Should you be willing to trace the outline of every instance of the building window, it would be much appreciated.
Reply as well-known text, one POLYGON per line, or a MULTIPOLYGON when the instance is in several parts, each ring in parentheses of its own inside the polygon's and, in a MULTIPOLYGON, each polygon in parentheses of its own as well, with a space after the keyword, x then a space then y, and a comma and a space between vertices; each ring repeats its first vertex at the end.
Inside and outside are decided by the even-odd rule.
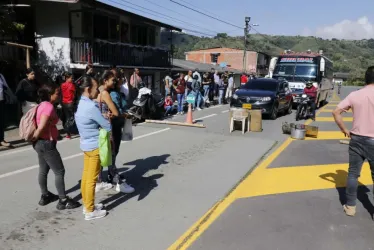
POLYGON ((109 21, 109 36, 110 40, 118 41, 119 39, 119 24, 118 20, 114 18, 110 18, 109 21))
POLYGON ((107 16, 99 15, 100 14, 95 14, 94 17, 94 38, 96 38, 106 40, 108 39, 108 34, 109 20, 107 16))
POLYGON ((214 64, 218 63, 218 58, 220 54, 221 53, 211 53, 211 63, 216 63, 214 64))

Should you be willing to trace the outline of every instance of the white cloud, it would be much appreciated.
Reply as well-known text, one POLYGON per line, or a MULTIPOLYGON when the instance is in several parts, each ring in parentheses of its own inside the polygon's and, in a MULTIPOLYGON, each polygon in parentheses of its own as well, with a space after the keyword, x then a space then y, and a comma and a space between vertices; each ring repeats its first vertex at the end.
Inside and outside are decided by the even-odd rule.
POLYGON ((326 39, 330 39, 334 38, 339 39, 358 40, 363 39, 369 39, 374 38, 374 24, 370 22, 366 15, 354 21, 350 20, 344 20, 340 22, 330 26, 321 27, 316 30, 315 34, 317 37, 321 37, 326 39))

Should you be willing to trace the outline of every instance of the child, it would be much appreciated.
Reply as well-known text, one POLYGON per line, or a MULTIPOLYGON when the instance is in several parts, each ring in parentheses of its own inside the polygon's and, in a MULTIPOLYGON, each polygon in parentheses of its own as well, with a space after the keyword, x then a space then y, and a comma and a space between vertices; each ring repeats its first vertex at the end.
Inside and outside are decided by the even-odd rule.
POLYGON ((171 112, 172 111, 173 103, 171 97, 171 96, 172 95, 168 94, 165 100, 164 106, 165 110, 165 112, 164 116, 168 116, 171 112))

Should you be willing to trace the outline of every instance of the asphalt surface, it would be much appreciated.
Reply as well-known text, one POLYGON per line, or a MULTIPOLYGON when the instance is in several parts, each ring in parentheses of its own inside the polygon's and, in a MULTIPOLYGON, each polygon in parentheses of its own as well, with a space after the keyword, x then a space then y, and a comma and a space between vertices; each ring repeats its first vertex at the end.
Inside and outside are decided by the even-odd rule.
MULTIPOLYGON (((319 127, 319 133, 317 138, 310 138, 303 141, 287 139, 274 151, 263 160, 253 172, 241 181, 239 185, 191 226, 169 249, 240 250, 266 250, 270 249, 289 250, 327 250, 374 249, 374 240, 372 235, 374 207, 371 189, 372 182, 369 168, 366 162, 361 175, 358 194, 357 213, 355 217, 347 217, 343 211, 342 206, 345 201, 345 184, 348 166, 348 146, 338 142, 345 138, 332 120, 331 112, 336 106, 339 100, 358 88, 344 87, 340 96, 333 95, 330 103, 318 112, 317 122, 306 122, 319 127)), ((352 112, 345 115, 347 120, 352 120, 352 112)), ((349 127, 352 122, 346 122, 349 127)))
MULTIPOLYGON (((224 105, 194 112, 194 118, 205 125, 205 129, 153 124, 140 124, 134 127, 134 140, 122 144, 117 162, 117 166, 137 191, 132 195, 118 194, 113 190, 98 193, 96 199, 106 205, 109 215, 103 219, 87 222, 82 215, 82 208, 69 211, 57 211, 54 203, 44 207, 37 206, 40 196, 40 190, 37 182, 38 164, 36 154, 30 146, 17 149, 0 152, 0 249, 123 249, 160 250, 167 249, 207 211, 222 200, 238 183, 241 179, 248 175, 261 159, 288 137, 280 132, 283 121, 293 121, 294 115, 284 116, 275 121, 263 120, 263 132, 259 133, 250 132, 243 135, 240 130, 229 133, 228 105, 224 105)), ((66 187, 70 197, 80 200, 79 181, 82 173, 83 159, 78 139, 59 141, 58 147, 66 168, 66 187)), ((56 194, 53 172, 49 174, 49 189, 56 194)), ((170 119, 183 121, 186 116, 179 116, 170 119)))

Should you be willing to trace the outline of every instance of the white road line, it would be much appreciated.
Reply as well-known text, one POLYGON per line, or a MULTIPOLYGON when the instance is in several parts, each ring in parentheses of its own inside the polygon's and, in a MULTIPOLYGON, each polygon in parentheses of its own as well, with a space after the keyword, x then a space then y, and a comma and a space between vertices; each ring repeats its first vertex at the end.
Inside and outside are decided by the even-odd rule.
MULTIPOLYGON (((35 165, 28 167, 0 175, 0 179, 18 174, 35 169, 39 167, 39 165, 35 165)), ((157 134, 170 130, 170 128, 167 128, 160 130, 146 134, 133 138, 133 140, 137 140, 140 139, 157 134)), ((80 153, 72 155, 62 158, 63 161, 75 158, 83 155, 83 153, 80 153)), ((124 141, 121 143, 126 143, 129 141, 124 141)))
POLYGON ((216 114, 212 114, 202 117, 200 117, 193 120, 199 120, 208 118, 218 115, 216 114))
POLYGON ((221 113, 226 113, 230 111, 231 110, 223 110, 225 111, 221 111, 221 113))
MULTIPOLYGON (((0 153, 0 157, 6 156, 14 154, 23 152, 28 151, 32 149, 33 149, 31 145, 29 145, 22 149, 16 150, 10 150, 1 154, 0 153)), ((79 139, 79 137, 71 139, 64 139, 58 142, 58 144, 64 143, 69 141, 73 141, 79 139)))

